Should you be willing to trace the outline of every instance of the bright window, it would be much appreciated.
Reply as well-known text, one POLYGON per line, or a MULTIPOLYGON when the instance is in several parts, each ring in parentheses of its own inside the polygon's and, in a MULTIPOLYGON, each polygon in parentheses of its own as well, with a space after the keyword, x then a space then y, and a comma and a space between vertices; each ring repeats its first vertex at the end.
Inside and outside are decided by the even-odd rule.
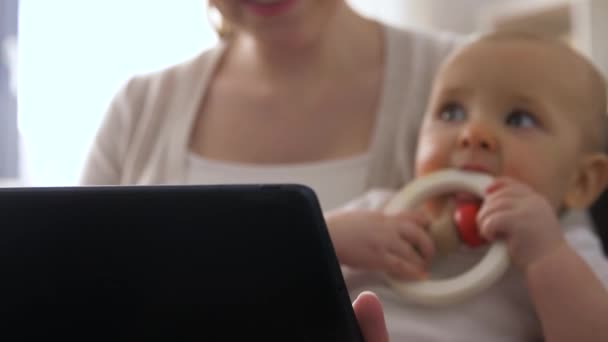
POLYGON ((23 175, 25 183, 31 185, 68 185, 76 183, 95 132, 115 92, 132 75, 159 69, 186 59, 215 43, 217 38, 206 20, 204 0, 105 0, 101 1, 73 0, 22 0, 20 6, 19 45, 19 127, 23 141, 23 175))

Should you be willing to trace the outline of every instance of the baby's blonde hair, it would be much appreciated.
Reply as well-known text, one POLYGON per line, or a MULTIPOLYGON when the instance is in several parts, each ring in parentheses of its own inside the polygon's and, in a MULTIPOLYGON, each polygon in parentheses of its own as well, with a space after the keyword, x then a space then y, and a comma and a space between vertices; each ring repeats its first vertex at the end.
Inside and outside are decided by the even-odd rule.
POLYGON ((552 47, 557 48, 573 57, 581 63, 587 73, 586 77, 589 82, 589 88, 591 92, 589 95, 589 103, 592 113, 589 113, 592 115, 590 127, 582 127, 590 133, 585 135, 589 147, 595 152, 599 152, 608 153, 608 87, 606 79, 592 61, 582 54, 564 42, 556 38, 550 36, 524 31, 500 31, 482 35, 469 43, 472 44, 481 43, 491 41, 524 41, 540 43, 552 47))

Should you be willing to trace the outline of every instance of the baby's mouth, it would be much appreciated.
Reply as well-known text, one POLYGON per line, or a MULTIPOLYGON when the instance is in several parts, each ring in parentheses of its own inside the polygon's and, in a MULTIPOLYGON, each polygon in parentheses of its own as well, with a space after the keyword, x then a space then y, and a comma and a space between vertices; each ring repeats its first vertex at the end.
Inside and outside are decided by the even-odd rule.
POLYGON ((482 202, 482 199, 477 195, 467 192, 459 192, 452 195, 451 199, 454 203, 457 206, 461 204, 466 204, 473 203, 478 204, 482 202))
POLYGON ((283 1, 281 0, 246 0, 246 2, 248 2, 262 4, 266 5, 267 4, 273 4, 283 1))
POLYGON ((428 211, 426 212, 432 217, 438 217, 447 212, 453 213, 457 209, 464 206, 473 205, 479 207, 481 206, 483 201, 481 197, 475 194, 468 192, 457 192, 455 193, 449 193, 438 195, 431 199, 425 202, 425 207, 428 211))
POLYGON ((491 174, 490 170, 487 168, 481 165, 475 164, 466 164, 459 167, 459 168, 464 171, 480 173, 489 174, 491 174))

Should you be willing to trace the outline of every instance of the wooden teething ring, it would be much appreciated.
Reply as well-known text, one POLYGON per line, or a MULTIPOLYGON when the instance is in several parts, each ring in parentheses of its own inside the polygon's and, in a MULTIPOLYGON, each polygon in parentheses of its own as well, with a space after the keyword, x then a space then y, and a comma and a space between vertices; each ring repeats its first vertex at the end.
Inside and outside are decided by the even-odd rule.
MULTIPOLYGON (((506 245, 499 241, 492 244, 481 261, 467 271, 455 277, 438 280, 427 280, 412 282, 405 282, 388 277, 389 283, 398 294, 409 301, 424 305, 443 305, 453 303, 470 297, 484 290, 501 277, 508 267, 509 261, 506 245)), ((403 210, 413 208, 429 197, 459 191, 470 192, 483 198, 485 190, 492 181, 492 177, 478 173, 467 172, 456 170, 441 170, 433 173, 412 182, 407 185, 389 201, 384 210, 389 214, 394 214, 403 210)))

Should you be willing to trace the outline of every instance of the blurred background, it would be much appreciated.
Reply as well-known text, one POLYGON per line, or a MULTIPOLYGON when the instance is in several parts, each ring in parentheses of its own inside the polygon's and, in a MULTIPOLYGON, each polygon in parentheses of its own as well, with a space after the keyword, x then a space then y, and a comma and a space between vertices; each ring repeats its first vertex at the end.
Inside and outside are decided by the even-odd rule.
MULTIPOLYGON (((72 185, 76 183, 87 151, 110 100, 120 85, 133 75, 159 69, 186 59, 214 44, 217 39, 206 18, 205 0, 0 0, 0 40, 2 49, 0 71, 0 182, 5 184, 40 185, 72 185)), ((352 6, 363 14, 402 27, 452 31, 465 34, 482 30, 524 28, 544 32, 561 37, 586 53, 608 74, 608 39, 600 38, 601 32, 608 32, 608 0, 349 0, 352 6)))

